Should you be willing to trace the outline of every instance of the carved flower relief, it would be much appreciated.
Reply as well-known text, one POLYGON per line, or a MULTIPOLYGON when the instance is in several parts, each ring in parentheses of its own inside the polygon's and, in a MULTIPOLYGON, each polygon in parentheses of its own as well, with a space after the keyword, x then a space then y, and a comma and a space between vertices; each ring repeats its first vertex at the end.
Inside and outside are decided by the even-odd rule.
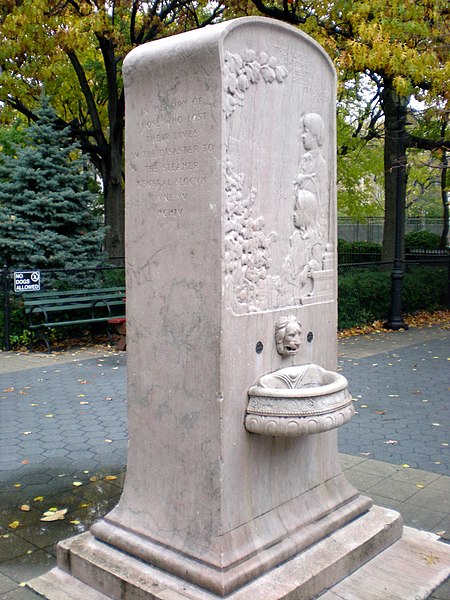
POLYGON ((244 94, 251 84, 257 83, 262 79, 267 83, 273 83, 275 80, 282 84, 288 73, 285 67, 277 64, 277 59, 264 52, 257 53, 253 50, 247 49, 242 56, 238 54, 234 54, 228 51, 225 52, 225 88, 226 92, 225 103, 225 109, 226 117, 229 117, 233 112, 236 106, 243 106, 244 94))
POLYGON ((270 245, 278 236, 273 232, 267 235, 264 217, 254 215, 254 209, 257 193, 256 188, 251 188, 249 194, 243 195, 244 175, 234 171, 231 161, 227 160, 225 166, 225 229, 224 260, 225 276, 227 283, 227 292, 232 309, 239 314, 257 311, 271 306, 272 302, 268 295, 267 288, 271 280, 268 274, 270 267, 270 245))

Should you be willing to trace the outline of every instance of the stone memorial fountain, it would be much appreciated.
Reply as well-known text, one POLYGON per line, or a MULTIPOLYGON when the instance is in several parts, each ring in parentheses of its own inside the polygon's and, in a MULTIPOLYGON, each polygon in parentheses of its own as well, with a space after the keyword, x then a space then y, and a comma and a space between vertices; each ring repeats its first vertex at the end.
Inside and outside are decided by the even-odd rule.
POLYGON ((30 584, 47 598, 196 600, 226 597, 236 600, 309 599, 321 594, 400 539, 403 529, 400 514, 374 506, 345 479, 338 462, 337 431, 354 413, 346 379, 337 373, 336 318, 337 313, 335 73, 330 59, 318 44, 295 28, 265 18, 243 18, 153 42, 133 50, 125 60, 123 72, 126 95, 127 366, 128 372, 129 450, 126 480, 119 505, 84 534, 59 544, 57 568, 30 584))

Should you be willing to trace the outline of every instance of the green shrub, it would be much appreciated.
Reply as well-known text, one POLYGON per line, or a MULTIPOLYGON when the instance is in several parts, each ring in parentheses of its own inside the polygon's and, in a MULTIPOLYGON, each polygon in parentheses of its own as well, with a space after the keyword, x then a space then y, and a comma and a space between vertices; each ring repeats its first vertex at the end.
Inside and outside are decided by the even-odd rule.
POLYGON ((403 280, 403 293, 402 298, 404 314, 412 314, 421 310, 429 310, 431 311, 443 308, 447 305, 448 285, 448 268, 445 266, 439 267, 413 266, 408 268, 403 280))
MULTIPOLYGON (((10 340, 12 345, 25 345, 29 342, 30 332, 27 328, 28 322, 20 297, 16 295, 10 294, 10 340)), ((3 343, 5 322, 4 305, 4 300, 3 295, 0 295, 1 306, 0 309, 0 339, 3 343)))
POLYGON ((365 269, 353 269, 339 274, 338 303, 338 326, 340 330, 369 323, 386 316, 389 310, 390 288, 391 282, 389 273, 382 271, 377 271, 365 269))
POLYGON ((118 267, 116 268, 102 271, 102 287, 114 287, 125 286, 125 269, 118 267))
POLYGON ((342 239, 338 239, 338 252, 347 252, 364 253, 381 252, 381 244, 374 242, 370 242, 360 241, 350 242, 342 239))
POLYGON ((381 244, 373 242, 350 242, 340 239, 338 241, 338 250, 339 264, 357 263, 378 262, 381 257, 381 244))
MULTIPOLYGON (((378 271, 366 269, 352 269, 339 273, 338 284, 338 326, 339 330, 372 323, 378 320, 386 320, 389 315, 391 304, 391 273, 386 271, 378 271)), ((407 269, 402 284, 402 304, 404 314, 411 314, 423 310, 432 311, 446 306, 448 290, 448 274, 447 267, 418 267, 414 266, 407 269)))
POLYGON ((415 231, 405 234, 405 250, 407 251, 415 249, 432 250, 436 250, 440 248, 440 235, 427 231, 415 231))

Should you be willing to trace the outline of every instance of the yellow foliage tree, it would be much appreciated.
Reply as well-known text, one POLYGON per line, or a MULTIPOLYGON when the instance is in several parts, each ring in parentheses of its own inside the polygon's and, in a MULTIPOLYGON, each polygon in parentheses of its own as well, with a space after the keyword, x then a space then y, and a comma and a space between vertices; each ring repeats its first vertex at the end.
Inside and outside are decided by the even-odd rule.
POLYGON ((449 149, 450 141, 443 136, 431 140, 420 139, 409 134, 407 128, 408 109, 411 99, 425 100, 443 113, 448 114, 450 90, 447 83, 450 79, 449 22, 450 11, 447 0, 313 0, 306 2, 295 0, 248 0, 246 4, 236 0, 230 0, 229 4, 237 14, 261 14, 298 26, 311 35, 328 51, 336 66, 342 84, 364 72, 376 84, 384 121, 385 220, 382 260, 391 263, 394 258, 397 218, 403 230, 407 167, 406 152, 408 147, 449 149))
POLYGON ((29 119, 36 120, 35 112, 43 85, 59 117, 61 127, 70 125, 72 136, 80 141, 83 152, 88 153, 102 179, 105 202, 105 220, 109 228, 106 245, 109 256, 124 256, 123 138, 125 105, 121 73, 122 58, 134 47, 152 40, 193 28, 202 27, 219 18, 225 9, 221 0, 151 0, 4 0, 0 6, 0 118, 5 122, 11 119, 11 110, 18 111, 29 119))

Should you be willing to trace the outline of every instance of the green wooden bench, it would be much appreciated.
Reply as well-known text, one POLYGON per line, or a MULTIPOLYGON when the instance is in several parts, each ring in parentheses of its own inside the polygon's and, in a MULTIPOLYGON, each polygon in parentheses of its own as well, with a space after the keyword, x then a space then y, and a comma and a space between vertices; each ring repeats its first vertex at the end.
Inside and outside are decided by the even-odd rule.
POLYGON ((48 291, 23 293, 22 298, 25 310, 29 320, 29 329, 40 333, 50 351, 50 346, 45 331, 53 328, 86 324, 107 323, 112 319, 125 319, 125 297, 126 293, 124 287, 110 287, 112 288, 82 289, 63 291, 48 291))

